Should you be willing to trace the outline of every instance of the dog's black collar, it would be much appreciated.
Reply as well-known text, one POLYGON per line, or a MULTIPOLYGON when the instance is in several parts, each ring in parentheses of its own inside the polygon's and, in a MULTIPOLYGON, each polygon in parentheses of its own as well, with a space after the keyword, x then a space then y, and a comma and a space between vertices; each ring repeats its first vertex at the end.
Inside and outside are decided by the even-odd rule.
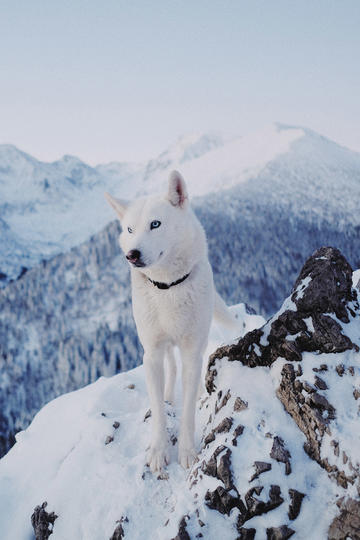
POLYGON ((176 281, 173 282, 169 284, 155 281, 149 278, 148 278, 151 283, 155 286, 160 289, 168 289, 172 287, 181 283, 187 279, 190 274, 190 272, 184 276, 176 281))

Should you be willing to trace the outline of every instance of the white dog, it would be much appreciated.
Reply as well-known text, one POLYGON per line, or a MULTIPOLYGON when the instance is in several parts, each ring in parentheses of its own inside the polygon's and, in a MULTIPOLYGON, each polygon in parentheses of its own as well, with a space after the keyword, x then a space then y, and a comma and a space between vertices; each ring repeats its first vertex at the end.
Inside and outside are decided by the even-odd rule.
POLYGON ((168 190, 166 196, 151 196, 139 199, 129 204, 106 193, 107 200, 117 213, 122 225, 120 244, 131 267, 133 312, 139 337, 144 349, 143 361, 146 373, 146 379, 152 414, 152 436, 148 459, 151 471, 157 471, 170 462, 169 458, 164 401, 173 402, 176 367, 173 351, 174 345, 179 348, 182 362, 183 408, 179 437, 178 462, 185 468, 191 467, 196 455, 194 447, 195 407, 201 372, 203 354, 207 344, 209 330, 214 310, 217 317, 225 323, 236 326, 236 322, 214 288, 212 270, 208 260, 206 239, 204 230, 190 207, 184 179, 175 171, 170 174, 168 190), (165 356, 167 361, 166 381, 164 375, 164 362, 165 356))

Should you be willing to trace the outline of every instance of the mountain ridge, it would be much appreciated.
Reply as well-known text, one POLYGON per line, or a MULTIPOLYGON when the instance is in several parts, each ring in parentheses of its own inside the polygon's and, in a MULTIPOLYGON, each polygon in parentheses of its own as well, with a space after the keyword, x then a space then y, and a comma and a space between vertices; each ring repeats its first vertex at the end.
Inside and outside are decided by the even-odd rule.
MULTIPOLYGON (((185 138, 190 143, 184 146, 184 138, 164 151, 156 158, 147 162, 137 164, 113 162, 92 167, 73 156, 65 156, 51 163, 41 162, 10 145, 0 145, 0 211, 2 219, 9 225, 8 233, 3 232, 0 250, 0 271, 8 276, 7 281, 18 276, 22 266, 29 267, 57 253, 63 252, 82 242, 103 228, 111 219, 111 215, 103 199, 103 192, 108 191, 124 198, 131 198, 164 188, 169 171, 173 168, 179 168, 187 181, 190 195, 195 197, 245 184, 252 184, 264 170, 280 157, 288 155, 294 144, 305 139, 309 142, 306 156, 311 164, 313 150, 321 143, 326 154, 324 168, 333 166, 335 156, 347 175, 351 169, 360 170, 360 155, 342 147, 308 129, 274 124, 248 135, 225 141, 218 136, 206 135, 185 138), (25 157, 25 168, 11 170, 10 166, 15 160, 1 158, 1 147, 25 157), (14 253, 11 259, 3 253, 4 249, 9 253, 11 246, 10 232, 16 235, 20 247, 14 253)), ((326 170, 321 174, 325 183, 326 170)), ((305 175, 311 175, 311 166, 305 175)))

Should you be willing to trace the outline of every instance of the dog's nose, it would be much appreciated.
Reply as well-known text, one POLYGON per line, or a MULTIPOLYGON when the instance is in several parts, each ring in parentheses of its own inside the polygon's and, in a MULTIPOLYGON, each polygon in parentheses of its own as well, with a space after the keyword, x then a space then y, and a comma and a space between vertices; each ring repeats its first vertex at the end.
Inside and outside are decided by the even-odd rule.
POLYGON ((141 255, 140 251, 135 249, 136 250, 130 250, 126 255, 127 260, 132 263, 135 263, 139 261, 141 257, 141 255))

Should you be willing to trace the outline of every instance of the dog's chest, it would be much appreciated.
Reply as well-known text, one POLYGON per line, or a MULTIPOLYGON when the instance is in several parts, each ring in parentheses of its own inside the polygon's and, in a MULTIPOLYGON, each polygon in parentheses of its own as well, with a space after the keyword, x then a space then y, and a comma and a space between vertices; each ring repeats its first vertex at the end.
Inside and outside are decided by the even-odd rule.
POLYGON ((186 335, 192 335, 199 331, 199 327, 203 324, 205 314, 212 311, 207 299, 208 295, 205 294, 204 288, 194 287, 193 285, 184 283, 167 290, 161 290, 148 283, 133 286, 133 310, 139 336, 141 341, 151 338, 166 338, 172 341, 177 342, 182 339, 186 335))

